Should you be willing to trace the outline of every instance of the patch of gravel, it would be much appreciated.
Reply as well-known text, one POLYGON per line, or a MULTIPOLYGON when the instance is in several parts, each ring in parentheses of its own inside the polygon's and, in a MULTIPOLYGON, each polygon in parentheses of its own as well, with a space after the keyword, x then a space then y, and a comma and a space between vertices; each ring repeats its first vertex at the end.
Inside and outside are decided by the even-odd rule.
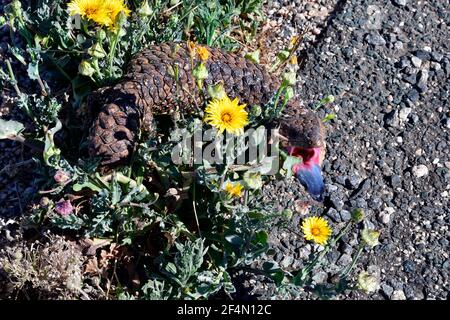
MULTIPOLYGON (((321 35, 336 7, 338 0, 315 0, 311 1, 297 0, 281 0, 277 1, 267 1, 264 8, 267 20, 259 36, 259 44, 266 48, 262 52, 261 63, 268 63, 274 61, 279 50, 286 48, 293 37, 305 34, 303 39, 300 44, 298 54, 303 51, 321 38, 321 35)), ((300 58, 304 55, 300 54, 300 58)))
MULTIPOLYGON (((0 218, 7 218, 16 217, 25 211, 29 201, 37 191, 33 185, 34 176, 29 173, 34 171, 34 163, 31 159, 31 155, 27 147, 23 147, 20 143, 4 140, 0 141, 0 218)), ((0 101, 0 117, 7 120, 12 119, 24 122, 25 118, 22 112, 14 107, 14 101, 16 97, 14 90, 9 87, 1 88, 0 101)), ((10 37, 10 30, 6 26, 0 29, 0 67, 6 70, 5 60, 11 57, 11 62, 14 70, 19 70, 23 69, 19 62, 8 55, 8 44, 13 43, 17 45, 21 45, 21 41, 15 38, 12 43, 10 37)), ((21 87, 33 90, 34 86, 29 79, 22 76, 27 73, 24 71, 16 74, 21 87)), ((11 1, 0 0, 0 15, 3 14, 3 7, 11 1)))
MULTIPOLYGON (((450 290, 449 280, 450 164, 450 106, 449 102, 450 82, 450 4, 445 1, 394 1, 386 0, 368 1, 350 0, 340 2, 323 37, 307 50, 308 60, 300 72, 299 94, 310 107, 327 94, 335 95, 336 102, 318 111, 321 116, 331 113, 336 114, 336 119, 328 123, 328 151, 324 166, 327 194, 323 207, 313 209, 324 213, 336 229, 347 217, 352 208, 363 208, 368 216, 366 224, 381 231, 380 244, 358 264, 354 274, 369 266, 380 273, 381 289, 370 297, 355 291, 345 298, 352 299, 448 299, 450 290)), ((270 238, 279 256, 274 258, 281 263, 287 259, 294 264, 298 262, 300 237, 286 241, 286 235, 274 230, 270 238)), ((331 269, 348 260, 356 245, 357 230, 353 230, 336 252, 330 253, 331 269)), ((298 191, 289 184, 277 186, 275 202, 292 205, 298 191)), ((268 299, 271 293, 266 284, 248 284, 254 293, 268 299)), ((330 282, 331 271, 317 270, 319 282, 330 282)), ((295 219, 291 228, 299 228, 295 219)), ((307 294, 300 293, 300 298, 309 298, 307 294)), ((267 195, 273 194, 273 190, 268 190, 267 195)))

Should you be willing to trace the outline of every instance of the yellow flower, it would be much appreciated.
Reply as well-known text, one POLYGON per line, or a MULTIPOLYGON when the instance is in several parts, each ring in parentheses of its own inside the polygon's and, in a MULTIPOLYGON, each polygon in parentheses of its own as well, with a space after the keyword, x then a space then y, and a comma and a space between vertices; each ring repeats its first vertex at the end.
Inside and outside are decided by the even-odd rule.
POLYGON ((225 190, 230 196, 235 197, 241 197, 243 186, 239 183, 238 183, 234 185, 232 183, 228 182, 225 186, 225 190))
POLYGON ((105 0, 72 0, 68 6, 69 12, 71 16, 79 15, 85 19, 91 20, 102 26, 107 25, 105 26, 111 25, 112 21, 108 14, 107 10, 105 8, 105 0))
POLYGON ((210 53, 206 47, 198 46, 197 47, 197 53, 201 60, 205 62, 208 60, 210 53))
POLYGON ((105 8, 110 16, 112 21, 115 21, 118 15, 122 12, 127 16, 129 16, 131 12, 126 5, 123 0, 105 0, 105 8))
POLYGON ((299 36, 293 36, 290 41, 290 46, 294 46, 297 42, 299 38, 299 36))
POLYGON ((306 240, 311 240, 318 244, 325 245, 329 238, 332 232, 331 228, 329 227, 328 223, 324 218, 320 217, 309 217, 304 220, 302 224, 302 229, 304 236, 306 240))
POLYGON ((245 109, 245 104, 239 106, 239 101, 237 97, 233 101, 227 96, 222 99, 215 99, 211 100, 205 110, 206 117, 205 117, 204 121, 212 126, 217 128, 222 134, 225 130, 230 133, 235 135, 239 135, 244 132, 244 128, 248 123, 248 114, 245 109))
POLYGON ((120 12, 124 12, 128 17, 131 11, 128 8, 123 0, 72 0, 68 6, 69 12, 71 16, 78 15, 85 19, 91 20, 101 26, 109 26, 113 25, 116 19, 120 12))
POLYGON ((290 60, 290 64, 293 65, 298 65, 298 57, 295 55, 293 55, 290 60))

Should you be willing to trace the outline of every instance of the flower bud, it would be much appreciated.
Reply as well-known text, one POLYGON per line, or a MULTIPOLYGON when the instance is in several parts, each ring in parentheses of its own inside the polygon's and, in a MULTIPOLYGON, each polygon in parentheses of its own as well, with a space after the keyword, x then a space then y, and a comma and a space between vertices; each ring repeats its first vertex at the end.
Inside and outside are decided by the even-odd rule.
POLYGON ((293 88, 289 86, 289 87, 286 88, 285 96, 285 100, 287 101, 294 97, 295 93, 293 88))
POLYGON ((199 81, 203 81, 203 80, 207 79, 208 75, 208 71, 205 65, 206 64, 200 63, 194 68, 193 73, 194 78, 199 81))
POLYGON ((149 5, 147 0, 145 0, 141 7, 138 9, 138 13, 140 16, 147 17, 152 15, 153 13, 153 11, 149 5))
POLYGON ((251 108, 251 113, 253 117, 258 117, 262 114, 262 110, 261 106, 257 105, 253 105, 251 108))
POLYGON ((87 77, 91 77, 95 74, 96 70, 95 69, 89 61, 85 60, 83 60, 80 64, 78 69, 80 74, 87 77))
POLYGON ((259 49, 253 52, 247 53, 245 56, 245 58, 257 64, 261 63, 260 62, 260 51, 259 49))
POLYGON ((359 274, 358 279, 358 287, 366 293, 368 294, 378 291, 380 286, 378 278, 376 276, 372 275, 365 271, 364 271, 359 274))
POLYGON ((93 57, 96 58, 101 59, 105 57, 107 55, 105 51, 100 43, 96 43, 88 49, 88 54, 93 57))
POLYGON ((50 204, 51 202, 49 198, 46 197, 42 197, 44 198, 41 198, 40 202, 40 206, 43 208, 47 208, 50 204))
POLYGON ((282 215, 285 219, 290 220, 292 218, 293 214, 292 210, 288 209, 285 209, 282 211, 282 215))
POLYGON ((22 15, 22 6, 20 1, 18 0, 14 0, 11 4, 11 6, 12 12, 15 17, 18 17, 22 15))
POLYGON ((379 243, 379 238, 380 232, 370 229, 365 229, 361 232, 361 236, 363 240, 366 245, 372 248, 378 245, 379 243))
POLYGON ((277 55, 278 59, 283 62, 287 60, 288 59, 290 55, 290 51, 286 50, 284 50, 280 51, 277 55))
POLYGON ((263 183, 262 180, 261 174, 257 172, 248 172, 248 171, 244 173, 243 179, 245 184, 248 189, 252 189, 255 190, 262 188, 263 183))
POLYGON ((296 73, 292 71, 291 72, 287 72, 283 74, 282 81, 283 81, 283 85, 288 86, 293 86, 295 85, 297 81, 296 77, 296 73))
POLYGON ((223 99, 228 96, 227 95, 224 89, 223 83, 218 83, 218 84, 210 86, 209 86, 207 90, 209 95, 211 99, 215 99, 219 100, 223 99))
POLYGON ((59 170, 55 173, 54 178, 57 183, 61 185, 65 185, 70 178, 69 174, 62 170, 59 170))
POLYGON ((127 20, 127 16, 126 12, 122 11, 117 15, 116 20, 118 25, 121 26, 125 25, 125 24, 127 20))
POLYGON ((64 217, 71 215, 74 209, 70 201, 71 200, 67 200, 61 199, 57 204, 56 202, 55 210, 57 213, 64 217))
POLYGON ((106 39, 107 35, 105 31, 103 29, 99 29, 96 35, 99 42, 100 42, 106 39))
POLYGON ((363 209, 359 208, 355 209, 354 209, 351 214, 352 219, 355 223, 359 223, 363 221, 365 217, 365 214, 363 209))

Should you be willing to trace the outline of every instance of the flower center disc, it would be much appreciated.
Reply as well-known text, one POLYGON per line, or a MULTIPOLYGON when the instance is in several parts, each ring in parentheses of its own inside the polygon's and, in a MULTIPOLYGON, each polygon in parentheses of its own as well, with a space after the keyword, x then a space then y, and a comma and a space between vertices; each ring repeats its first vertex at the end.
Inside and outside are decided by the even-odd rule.
POLYGON ((222 116, 222 121, 225 122, 229 123, 230 122, 232 118, 230 114, 228 113, 224 113, 222 116))
POLYGON ((313 234, 311 235, 318 236, 320 233, 320 229, 318 228, 312 228, 311 233, 313 234))

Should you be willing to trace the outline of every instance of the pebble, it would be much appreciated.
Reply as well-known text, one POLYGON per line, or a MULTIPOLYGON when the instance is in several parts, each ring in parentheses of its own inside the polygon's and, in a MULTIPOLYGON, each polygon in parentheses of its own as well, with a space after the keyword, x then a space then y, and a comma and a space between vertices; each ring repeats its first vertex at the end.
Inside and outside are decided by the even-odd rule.
POLYGON ((376 46, 384 46, 386 43, 385 39, 380 35, 374 33, 372 34, 367 35, 366 40, 369 44, 376 46))
POLYGON ((412 58, 411 56, 411 61, 414 67, 415 66, 416 68, 420 68, 422 64, 422 60, 419 58, 415 56, 413 56, 412 58))
POLYGON ((400 110, 398 115, 399 119, 402 123, 407 121, 408 117, 412 111, 412 108, 405 107, 401 109, 400 110))
POLYGON ((395 290, 392 294, 391 299, 394 300, 406 300, 406 297, 404 292, 402 291, 404 290, 395 290))
POLYGON ((392 287, 386 284, 381 284, 381 288, 382 292, 386 295, 386 297, 390 298, 394 290, 392 287))
POLYGON ((419 178, 422 177, 427 176, 429 172, 428 167, 424 165, 417 165, 412 168, 412 172, 414 176, 419 178))
POLYGON ((407 0, 393 0, 394 4, 395 4, 399 6, 405 6, 407 4, 407 0))
POLYGON ((419 79, 417 83, 417 87, 419 90, 419 91, 423 93, 423 92, 427 91, 427 84, 429 75, 427 70, 421 70, 418 77, 419 79))

